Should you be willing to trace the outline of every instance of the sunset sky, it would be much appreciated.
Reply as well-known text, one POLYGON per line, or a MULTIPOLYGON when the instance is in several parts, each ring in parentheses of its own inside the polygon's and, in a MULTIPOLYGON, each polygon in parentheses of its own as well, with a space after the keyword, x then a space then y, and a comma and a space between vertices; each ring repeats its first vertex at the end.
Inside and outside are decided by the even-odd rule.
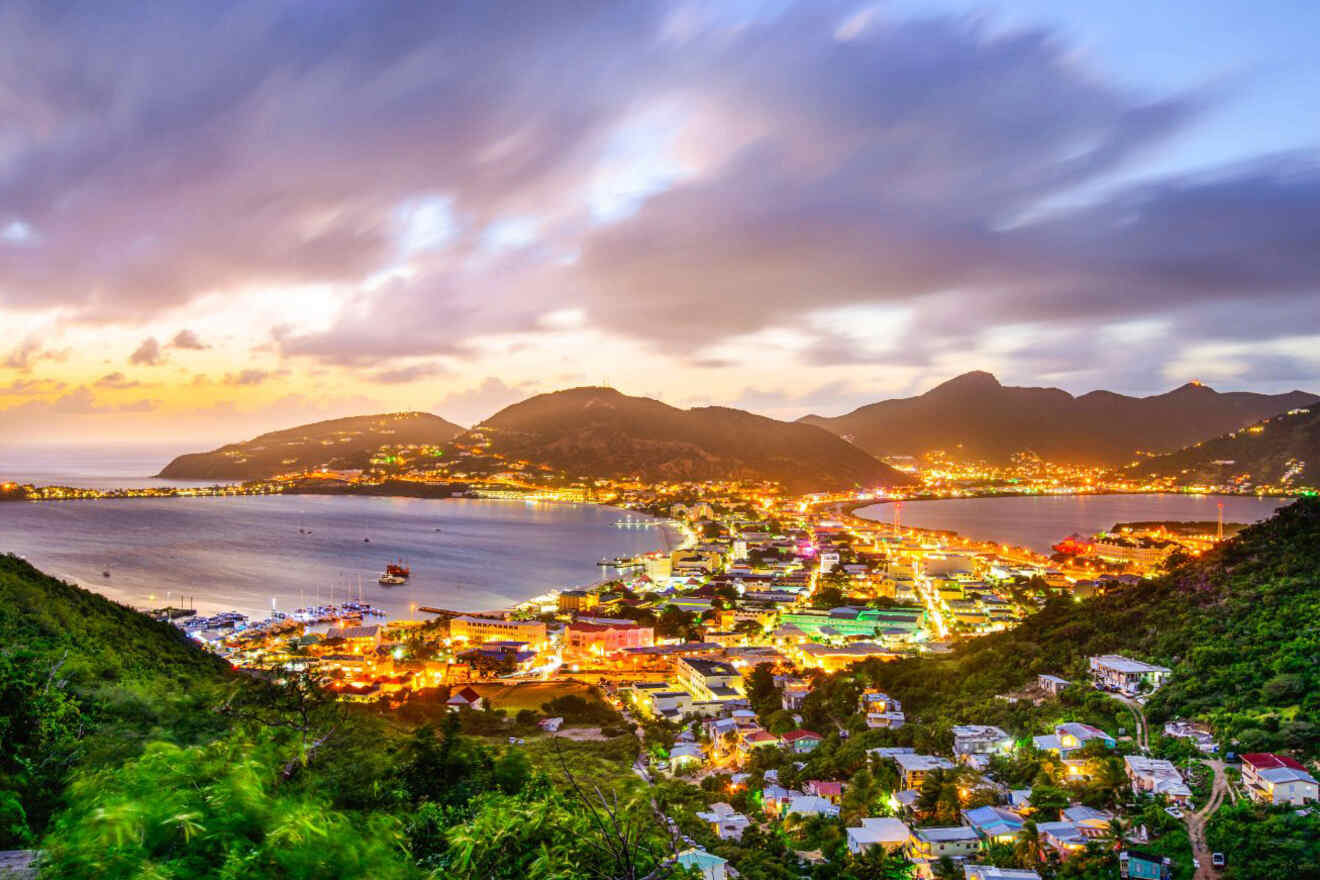
POLYGON ((782 417, 839 413, 875 399, 918 392, 967 369, 993 370, 1003 382, 1152 394, 1195 378, 1225 389, 1320 391, 1320 5, 1311 0, 1111 0, 1088 9, 1042 0, 857 3, 807 2, 353 2, 161 4, 39 1, 0 8, 0 441, 11 442, 220 442, 321 417, 418 408, 467 424, 535 391, 601 383, 683 405, 719 402, 782 417))

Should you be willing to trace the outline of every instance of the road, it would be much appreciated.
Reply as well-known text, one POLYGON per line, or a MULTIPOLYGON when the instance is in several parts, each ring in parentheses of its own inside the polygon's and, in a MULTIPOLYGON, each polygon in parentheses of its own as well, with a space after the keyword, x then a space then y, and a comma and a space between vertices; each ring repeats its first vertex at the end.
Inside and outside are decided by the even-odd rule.
POLYGON ((1211 866, 1211 852, 1205 837, 1205 828, 1209 819, 1230 793, 1224 762, 1208 759, 1205 763, 1212 769, 1214 776, 1211 795, 1204 807, 1195 813, 1188 812, 1185 817, 1194 857, 1198 865, 1193 880, 1212 880, 1218 876, 1218 872, 1211 866))
POLYGON ((1136 721, 1137 726, 1134 736, 1134 742, 1143 754, 1148 754, 1150 749, 1148 724, 1146 720, 1142 706, 1134 699, 1115 693, 1108 693, 1112 698, 1122 703, 1130 709, 1136 721))

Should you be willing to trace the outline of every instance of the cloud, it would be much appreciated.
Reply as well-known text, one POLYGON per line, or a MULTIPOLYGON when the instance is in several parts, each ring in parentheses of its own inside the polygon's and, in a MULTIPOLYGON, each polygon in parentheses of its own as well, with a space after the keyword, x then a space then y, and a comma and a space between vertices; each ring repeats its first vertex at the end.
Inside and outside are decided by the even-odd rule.
POLYGON ((12 381, 8 385, 0 386, 0 396, 24 397, 50 393, 59 391, 67 387, 65 382, 41 378, 33 379, 20 379, 12 381))
POLYGON ((118 390, 136 387, 141 384, 137 381, 129 379, 124 373, 117 371, 103 376, 95 382, 95 387, 105 389, 111 389, 118 390))
POLYGON ((129 361, 132 365, 155 366, 161 364, 164 360, 159 342, 155 337, 148 337, 142 341, 130 356, 129 361))
POLYGON ((194 331, 186 329, 182 329, 173 338, 170 343, 171 346, 178 349, 191 350, 204 350, 210 347, 202 342, 194 331))
POLYGON ((225 384, 240 386, 254 386, 262 384, 272 377, 272 372, 260 369, 244 369, 233 373, 227 373, 224 380, 225 384))
POLYGON ((385 384, 405 384, 425 379, 447 374, 447 370, 439 365, 431 363, 422 363, 407 366, 377 371, 369 376, 370 381, 385 384))
POLYGON ((25 372, 30 372, 39 361, 65 361, 70 353, 68 350, 54 350, 45 348, 41 342, 34 337, 28 337, 21 342, 4 357, 0 364, 7 368, 25 372))
MULTIPOLYGON (((14 3, 0 20, 10 78, 0 193, 6 242, 0 268, 0 315, 56 309, 67 323, 158 326, 187 304, 240 291, 318 290, 307 320, 244 339, 256 350, 329 367, 358 367, 382 385, 440 376, 418 360, 444 356, 460 370, 495 343, 511 347, 578 331, 631 340, 678 366, 755 370, 720 347, 768 332, 795 332, 804 342, 782 361, 818 371, 881 364, 940 374, 953 358, 989 359, 1010 380, 1034 370, 1114 377, 1157 376, 1180 359, 1180 339, 1274 338, 1320 322, 1310 302, 1320 285, 1320 170, 1315 156, 1270 156, 1203 174, 1163 175, 1117 189, 1141 160, 1189 133, 1228 98, 1214 90, 1138 89, 1112 76, 1058 32, 958 16, 901 17, 888 7, 816 0, 783 3, 764 16, 682 3, 545 0, 521 5, 402 2, 387 4, 250 3, 193 5, 144 16, 140 6, 107 0, 94 15, 56 14, 40 3, 14 3), (898 344, 859 331, 849 316, 863 306, 910 313, 898 344), (1102 344, 1086 328, 1138 320, 1160 322, 1168 336, 1102 344), (1003 340, 1027 325, 1033 338, 1007 351, 1003 340)), ((205 347, 194 332, 182 329, 164 346, 149 337, 129 362, 160 364, 165 350, 205 347)), ((44 348, 25 342, 2 362, 29 371, 44 348)), ((1242 375, 1294 374, 1295 361, 1281 355, 1242 375)))

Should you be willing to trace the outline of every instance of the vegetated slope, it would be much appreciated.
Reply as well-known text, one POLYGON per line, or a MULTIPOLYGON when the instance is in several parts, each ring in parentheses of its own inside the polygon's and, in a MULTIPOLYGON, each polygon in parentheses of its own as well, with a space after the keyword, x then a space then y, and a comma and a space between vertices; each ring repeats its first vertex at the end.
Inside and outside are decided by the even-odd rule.
POLYGON ((107 599, 45 575, 17 557, 0 554, 0 741, 0 847, 31 843, 56 805, 66 773, 75 765, 88 765, 134 753, 146 737, 199 734, 218 723, 200 704, 228 679, 227 665, 203 651, 177 629, 107 599))
POLYGON ((824 430, 810 425, 782 422, 734 409, 713 406, 684 410, 647 398, 629 397, 609 388, 578 388, 537 396, 506 408, 477 426, 469 436, 479 435, 490 441, 490 449, 510 459, 543 464, 572 476, 611 477, 634 475, 650 480, 774 480, 792 491, 810 491, 908 483, 910 478, 824 430))
POLYGON ((916 397, 881 401, 832 419, 811 414, 801 420, 845 437, 875 456, 919 455, 934 449, 1002 462, 1016 452, 1033 451, 1052 461, 1115 465, 1130 462, 1137 450, 1169 451, 1319 400, 1315 395, 1299 391, 1274 396, 1243 392, 1220 393, 1198 383, 1190 383, 1165 394, 1139 398, 1099 390, 1076 397, 1058 388, 1003 387, 993 375, 980 371, 964 374, 916 397))
POLYGON ((1134 465, 1132 471, 1140 476, 1173 478, 1183 483, 1221 485, 1234 483, 1245 488, 1256 486, 1286 486, 1291 488, 1320 487, 1320 406, 1309 409, 1304 408, 1263 420, 1251 426, 1134 465))
POLYGON ((374 453, 383 446, 418 444, 442 446, 465 429, 435 415, 419 412, 359 416, 318 422, 261 435, 246 442, 229 444, 209 452, 180 455, 169 463, 158 476, 171 479, 224 480, 260 479, 283 473, 319 469, 357 469, 366 467, 374 453))
POLYGON ((1015 629, 964 642, 947 657, 904 661, 883 667, 877 674, 916 716, 936 714, 974 724, 978 707, 994 701, 994 697, 1032 683, 1038 673, 1060 674, 1075 681, 1086 680, 1086 657, 1114 651, 1173 668, 1171 680, 1151 698, 1146 714, 1156 723, 1175 716, 1207 719, 1231 750, 1296 749, 1311 755, 1320 752, 1320 530, 1320 499, 1306 498, 1280 510, 1273 518, 1248 528, 1203 557, 1189 561, 1164 576, 1078 603, 1066 598, 1056 599, 1015 629))

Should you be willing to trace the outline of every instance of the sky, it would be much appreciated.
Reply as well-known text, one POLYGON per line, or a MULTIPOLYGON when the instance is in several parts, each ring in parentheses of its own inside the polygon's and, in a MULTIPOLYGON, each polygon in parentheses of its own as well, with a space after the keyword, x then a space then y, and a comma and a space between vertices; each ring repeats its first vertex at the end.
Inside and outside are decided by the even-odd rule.
POLYGON ((912 395, 967 370, 992 370, 1004 383, 1152 394, 1198 379, 1222 390, 1320 390, 1320 60, 1320 5, 1307 0, 895 1, 870 4, 787 0, 444 3, 329 0, 162 4, 42 1, 0 3, 0 443, 219 443, 310 420, 377 411, 425 409, 466 425, 533 393, 602 383, 683 406, 723 403, 783 418, 837 414, 882 398, 912 395))

